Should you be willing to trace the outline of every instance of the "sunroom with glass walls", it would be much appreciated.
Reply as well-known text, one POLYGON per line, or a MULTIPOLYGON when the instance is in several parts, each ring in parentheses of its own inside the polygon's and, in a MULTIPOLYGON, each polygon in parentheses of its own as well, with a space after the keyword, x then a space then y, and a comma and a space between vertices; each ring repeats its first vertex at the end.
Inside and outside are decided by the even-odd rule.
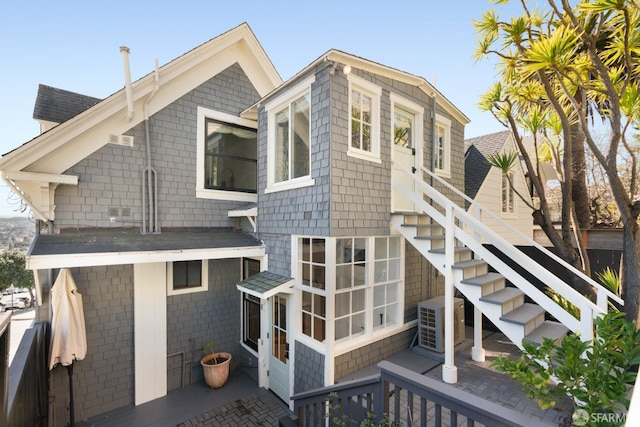
POLYGON ((295 237, 294 242, 296 288, 300 291, 300 307, 301 341, 318 351, 328 344, 342 352, 393 334, 403 325, 404 305, 404 246, 400 236, 378 236, 374 237, 295 237))

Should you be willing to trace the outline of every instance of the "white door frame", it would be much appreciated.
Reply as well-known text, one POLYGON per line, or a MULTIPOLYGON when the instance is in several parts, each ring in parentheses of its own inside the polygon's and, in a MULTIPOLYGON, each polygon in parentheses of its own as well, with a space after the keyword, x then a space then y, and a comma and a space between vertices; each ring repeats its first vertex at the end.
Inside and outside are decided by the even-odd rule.
MULTIPOLYGON (((422 175, 421 168, 423 163, 424 129, 424 107, 414 102, 391 93, 390 95, 391 109, 390 135, 394 136, 394 114, 396 106, 401 108, 406 111, 414 114, 414 126, 412 138, 414 154, 413 157, 413 166, 418 174, 422 175)), ((392 185, 391 198, 391 209, 395 212, 397 192, 392 185)), ((395 145, 392 137, 389 142, 391 150, 391 156, 394 160, 395 145)), ((392 167, 391 180, 395 179, 393 168, 392 167)))
POLYGON ((268 369, 269 373, 268 380, 269 383, 267 388, 271 390, 283 400, 287 404, 291 404, 289 396, 291 395, 293 388, 293 367, 294 353, 291 344, 293 344, 292 323, 292 307, 294 300, 292 293, 288 292, 281 292, 267 299, 268 311, 268 318, 267 327, 269 331, 267 336, 265 349, 267 353, 268 369), (286 297, 286 335, 287 339, 286 344, 287 360, 285 364, 287 372, 284 386, 286 387, 286 397, 280 394, 275 390, 271 388, 271 383, 274 377, 276 371, 275 360, 272 355, 272 345, 274 337, 271 328, 273 320, 273 298, 278 297, 286 297))

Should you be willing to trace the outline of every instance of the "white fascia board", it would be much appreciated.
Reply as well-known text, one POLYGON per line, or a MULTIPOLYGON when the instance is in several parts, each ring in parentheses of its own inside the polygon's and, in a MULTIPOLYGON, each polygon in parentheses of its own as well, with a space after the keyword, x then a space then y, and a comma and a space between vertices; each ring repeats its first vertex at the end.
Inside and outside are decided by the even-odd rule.
POLYGON ((327 54, 323 55, 322 60, 326 59, 349 65, 353 68, 363 69, 382 76, 395 80, 401 81, 420 88, 426 94, 431 97, 435 95, 438 103, 448 112, 464 125, 470 123, 470 119, 463 113, 433 86, 424 78, 380 64, 355 56, 340 51, 330 50, 327 54))
POLYGON ((12 171, 5 171, 4 176, 8 179, 15 181, 27 181, 44 182, 60 184, 74 185, 78 185, 78 177, 76 176, 57 174, 40 173, 34 172, 12 171))
POLYGON ((184 261, 202 259, 220 259, 250 257, 263 257, 266 253, 265 246, 256 246, 254 247, 240 247, 228 248, 152 251, 113 252, 109 253, 85 253, 50 255, 26 255, 26 268, 32 270, 99 266, 120 265, 161 262, 184 261))
MULTIPOLYGON (((132 88, 134 103, 134 117, 132 121, 127 120, 127 102, 125 90, 122 89, 92 107, 63 123, 38 136, 0 159, 0 170, 23 170, 59 174, 108 143, 104 136, 110 134, 122 134, 141 122, 144 118, 144 103, 156 84, 154 73, 150 73, 133 83, 132 88)), ((282 82, 270 61, 259 45, 248 25, 243 24, 209 41, 159 68, 159 81, 160 89, 147 108, 150 116, 236 62, 247 67, 245 71, 259 93, 270 91, 282 82)))

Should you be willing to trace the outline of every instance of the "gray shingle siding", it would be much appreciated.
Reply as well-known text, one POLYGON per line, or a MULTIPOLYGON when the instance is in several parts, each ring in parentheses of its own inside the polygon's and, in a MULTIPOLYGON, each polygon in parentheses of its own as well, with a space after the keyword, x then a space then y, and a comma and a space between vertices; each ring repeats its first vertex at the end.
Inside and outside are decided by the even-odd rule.
MULTIPOLYGON (((168 391, 180 387, 182 370, 184 369, 184 384, 188 386, 190 378, 194 382, 203 381, 203 376, 199 361, 203 355, 200 349, 209 342, 214 343, 214 351, 231 353, 233 355, 240 355, 239 335, 240 331, 240 297, 235 285, 240 281, 240 259, 209 260, 209 291, 179 295, 167 296, 167 355, 175 355, 168 359, 168 391), (179 353, 184 355, 185 367, 181 365, 182 359, 179 353)), ((232 361, 232 370, 240 361, 234 359, 232 361)))
MULTIPOLYGON (((267 186, 268 130, 268 114, 262 107, 259 112, 258 153, 258 191, 259 195, 258 208, 258 231, 266 234, 328 235, 329 225, 329 132, 328 117, 330 111, 326 94, 329 90, 329 81, 326 75, 318 75, 316 80, 311 86, 311 141, 310 145, 311 157, 311 177, 316 181, 313 186, 265 194, 264 191, 267 186)), ((299 79, 290 84, 294 87, 299 79)), ((302 80, 309 76, 301 76, 302 80)))
MULTIPOLYGON (((201 106, 236 116, 260 98, 239 65, 235 64, 155 114, 149 119, 150 131, 152 164, 158 175, 158 215, 160 227, 229 227, 238 225, 238 221, 227 217, 227 211, 244 203, 195 198, 196 174, 196 149, 197 107, 201 106)), ((144 124, 140 124, 130 131, 134 136, 134 148, 106 145, 70 169, 65 173, 79 176, 79 186, 60 186, 56 192, 56 227, 95 227, 136 226, 141 224, 141 173, 146 164, 146 154, 144 124), (109 207, 120 207, 131 208, 132 217, 114 224, 109 221, 109 207)))
MULTIPOLYGON (((75 418, 79 420, 123 406, 132 405, 134 396, 133 377, 134 368, 133 339, 133 269, 131 265, 72 269, 72 274, 79 291, 83 298, 88 349, 85 359, 74 364, 73 378, 74 386, 75 418)), ((65 368, 58 366, 52 372, 52 391, 55 397, 54 401, 57 425, 65 425, 68 421, 69 391, 68 374, 65 368)))
POLYGON ((322 387, 324 386, 324 372, 326 360, 326 356, 318 352, 298 341, 295 341, 296 362, 294 366, 294 389, 292 394, 298 393, 322 387))

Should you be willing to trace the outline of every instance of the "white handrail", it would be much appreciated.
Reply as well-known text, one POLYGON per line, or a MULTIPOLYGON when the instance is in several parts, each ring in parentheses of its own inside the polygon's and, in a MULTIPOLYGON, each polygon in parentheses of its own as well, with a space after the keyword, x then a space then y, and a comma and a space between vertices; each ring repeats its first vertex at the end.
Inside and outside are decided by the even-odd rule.
MULTIPOLYGON (((509 231, 513 232, 526 241, 530 245, 539 250, 552 259, 568 269, 573 273, 585 281, 593 287, 597 289, 597 295, 602 292, 614 301, 623 306, 625 302, 620 297, 573 266, 524 234, 514 227, 503 220, 493 212, 472 199, 455 187, 432 172, 427 169, 423 166, 421 170, 438 181, 463 199, 479 208, 479 212, 488 214, 493 219, 499 222, 501 226, 506 227, 509 231)), ((425 182, 413 174, 411 174, 418 183, 425 182)), ((603 307, 599 300, 597 305, 606 311, 606 299, 604 305, 603 307)), ((403 165, 396 165, 396 167, 403 169, 403 165)), ((402 170, 407 174, 408 170, 402 170)))
MULTIPOLYGON (((511 281, 515 285, 520 288, 543 308, 557 319, 575 331, 580 331, 582 340, 592 340, 592 322, 594 317, 607 312, 607 299, 603 297, 604 307, 595 304, 547 269, 494 232, 477 218, 455 203, 402 165, 395 165, 397 169, 412 177, 419 191, 411 190, 395 178, 391 184, 412 201, 424 212, 441 225, 453 224, 455 238, 479 255, 511 281), (482 244, 483 239, 504 253, 508 253, 515 262, 529 271, 535 272, 537 278, 577 307, 580 311, 580 319, 576 319, 543 292, 527 280, 482 244), (438 210, 437 205, 445 210, 444 214, 438 210), (470 228, 472 233, 465 231, 465 226, 470 228), (430 199, 430 203, 425 201, 424 196, 430 199)), ((579 273, 576 269, 535 243, 493 214, 476 203, 479 208, 478 212, 486 212, 495 219, 520 235, 574 273, 579 273)), ((464 200, 471 201, 468 197, 438 177, 431 175, 464 200)), ((602 295, 617 296, 594 282, 598 289, 607 292, 602 295)))
MULTIPOLYGON (((576 319, 548 296, 502 260, 482 245, 481 240, 468 233, 460 226, 455 225, 455 238, 484 259, 493 267, 506 277, 539 305, 562 323, 574 331, 580 331, 582 339, 586 341, 592 339, 592 320, 595 316, 604 313, 601 309, 570 286, 500 237, 494 233, 466 211, 453 203, 448 203, 455 218, 460 219, 463 224, 467 224, 475 231, 481 231, 480 236, 491 237, 497 248, 510 254, 517 259, 517 264, 526 266, 533 264, 537 265, 536 271, 540 270, 552 287, 561 288, 557 291, 580 310, 580 319, 576 319)), ((442 226, 447 220, 449 224, 455 221, 449 220, 426 201, 417 198, 413 201, 428 215, 442 226)), ((413 194, 407 187, 395 181, 394 186, 402 192, 405 196, 409 197, 413 194)), ((431 188, 427 196, 433 195, 432 199, 447 199, 436 190, 431 188)), ((430 187, 427 183, 423 183, 425 187, 430 187)))

